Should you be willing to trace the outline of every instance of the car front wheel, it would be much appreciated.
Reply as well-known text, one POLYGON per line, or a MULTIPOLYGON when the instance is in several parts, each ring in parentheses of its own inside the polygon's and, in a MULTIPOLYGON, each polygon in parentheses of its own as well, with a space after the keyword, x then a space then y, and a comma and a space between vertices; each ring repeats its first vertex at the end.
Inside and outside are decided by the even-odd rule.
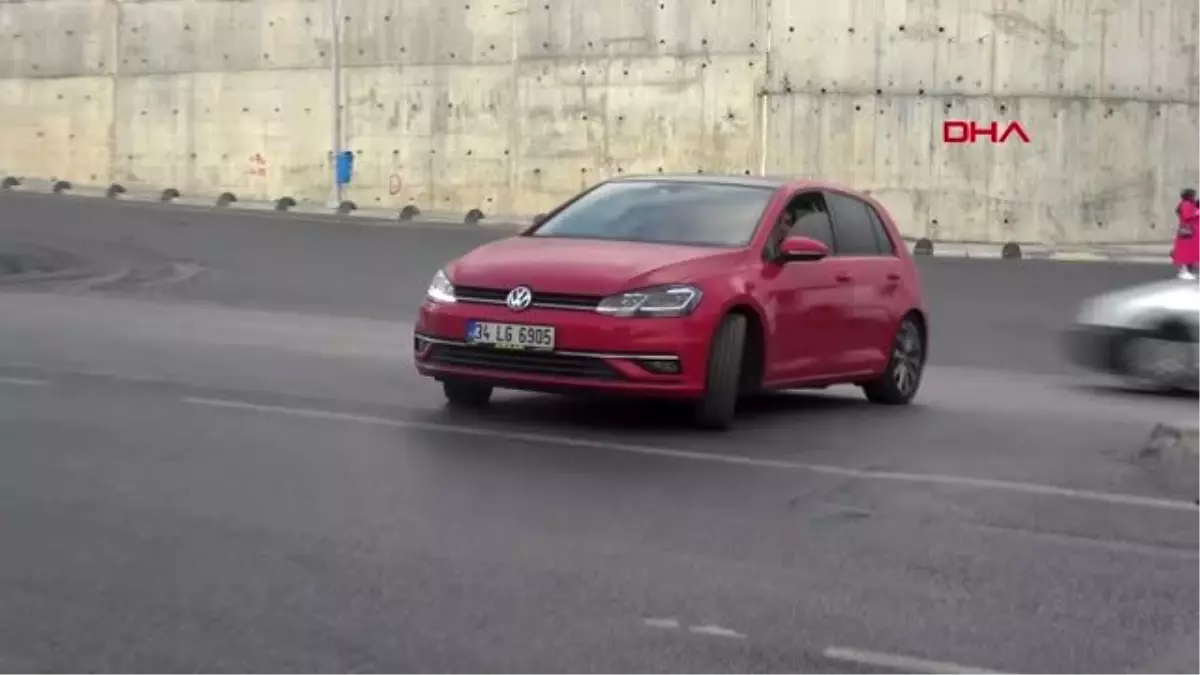
POLYGON ((747 330, 746 317, 732 313, 724 318, 718 328, 711 347, 707 369, 707 382, 704 396, 696 403, 695 420, 700 426, 712 429, 728 429, 733 423, 740 390, 742 360, 747 330))
POLYGON ((1131 384, 1167 390, 1195 391, 1198 372, 1197 342, 1185 326, 1167 324, 1155 330, 1128 340, 1122 348, 1122 363, 1126 378, 1131 384))
POLYGON ((444 394, 450 407, 455 408, 480 408, 487 405, 494 390, 491 386, 465 381, 446 380, 443 384, 444 394))
POLYGON ((910 403, 916 394, 921 382, 925 360, 925 339, 919 322, 910 315, 903 320, 893 341, 891 355, 887 368, 879 378, 863 385, 863 391, 870 402, 891 405, 902 405, 910 403))

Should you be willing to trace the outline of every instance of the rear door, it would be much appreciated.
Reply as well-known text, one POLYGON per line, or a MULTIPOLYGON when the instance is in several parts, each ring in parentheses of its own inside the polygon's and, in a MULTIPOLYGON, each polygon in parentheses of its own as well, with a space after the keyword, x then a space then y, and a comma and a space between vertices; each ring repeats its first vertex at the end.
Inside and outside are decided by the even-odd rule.
POLYGON ((826 194, 838 246, 836 255, 843 262, 845 273, 851 277, 849 305, 846 309, 845 347, 843 357, 847 370, 854 372, 876 372, 885 365, 890 352, 894 320, 892 309, 902 284, 902 263, 878 215, 868 203, 849 194, 828 190, 826 194))

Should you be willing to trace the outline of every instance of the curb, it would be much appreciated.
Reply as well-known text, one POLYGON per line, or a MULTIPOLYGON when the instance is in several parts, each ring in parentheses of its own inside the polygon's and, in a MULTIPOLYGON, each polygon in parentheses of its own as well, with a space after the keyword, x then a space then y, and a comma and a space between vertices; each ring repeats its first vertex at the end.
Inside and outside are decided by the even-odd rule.
MULTIPOLYGON (((332 222, 363 221, 376 224, 418 225, 454 225, 490 230, 520 231, 532 224, 533 218, 510 215, 487 214, 475 207, 461 214, 443 212, 425 213, 411 203, 397 209, 362 207, 351 201, 344 201, 334 206, 301 202, 287 195, 267 200, 242 200, 233 192, 223 192, 217 196, 186 196, 172 186, 160 190, 131 188, 116 183, 106 186, 77 186, 63 180, 26 179, 13 176, 0 178, 0 192, 38 194, 61 198, 80 197, 140 203, 150 203, 206 210, 250 211, 285 218, 292 216, 327 219, 332 222)), ((1169 265, 1170 243, 1136 245, 1099 245, 1061 249, 1036 243, 1005 242, 1001 243, 936 241, 926 238, 905 238, 914 257, 954 258, 988 260, 1034 260, 1072 262, 1101 262, 1169 265)))
POLYGON ((1045 244, 1009 242, 1003 244, 972 242, 933 241, 927 238, 905 238, 910 243, 912 255, 919 257, 964 258, 987 260, 1022 260, 1068 262, 1095 262, 1170 265, 1170 242, 1144 244, 1105 244, 1081 245, 1058 247, 1045 244))
POLYGON ((198 211, 229 210, 285 219, 295 217, 326 220, 330 222, 360 221, 364 224, 375 224, 460 226, 486 230, 498 229, 520 231, 530 224, 529 219, 496 215, 485 215, 478 209, 472 209, 464 214, 441 212, 427 213, 410 204, 397 210, 372 207, 359 207, 352 201, 344 201, 335 207, 301 202, 287 195, 273 200, 242 200, 233 192, 223 192, 215 197, 184 196, 176 187, 157 191, 129 188, 116 184, 104 187, 90 186, 72 186, 64 181, 24 180, 10 177, 0 180, 0 193, 6 192, 58 199, 83 198, 172 207, 198 211))

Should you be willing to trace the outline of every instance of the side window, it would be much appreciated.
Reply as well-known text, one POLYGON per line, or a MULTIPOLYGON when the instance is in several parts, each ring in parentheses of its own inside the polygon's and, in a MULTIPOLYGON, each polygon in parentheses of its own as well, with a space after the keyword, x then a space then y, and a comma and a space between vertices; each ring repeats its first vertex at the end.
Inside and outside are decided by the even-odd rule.
POLYGON ((890 238, 888 232, 875 208, 867 204, 866 207, 871 224, 875 233, 880 253, 885 256, 895 256, 895 251, 894 244, 890 238))
POLYGON ((826 195, 833 217, 833 224, 839 246, 837 254, 843 256, 877 256, 883 253, 882 243, 878 239, 867 205, 859 200, 835 192, 831 192, 826 195))
POLYGON ((781 213, 779 222, 777 222, 767 243, 766 252, 769 258, 775 254, 780 243, 788 236, 805 236, 822 242, 832 251, 836 250, 832 224, 824 198, 820 193, 813 192, 797 195, 792 199, 781 213))
POLYGON ((835 242, 831 220, 826 203, 820 193, 809 193, 799 195, 792 200, 788 207, 793 216, 795 223, 790 234, 807 237, 820 241, 828 246, 831 251, 835 250, 835 242))

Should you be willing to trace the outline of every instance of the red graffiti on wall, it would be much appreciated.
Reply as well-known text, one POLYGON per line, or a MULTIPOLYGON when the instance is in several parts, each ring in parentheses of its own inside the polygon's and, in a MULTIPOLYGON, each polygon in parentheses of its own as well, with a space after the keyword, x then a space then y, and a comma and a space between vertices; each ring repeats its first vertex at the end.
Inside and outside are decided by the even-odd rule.
POLYGON ((265 177, 267 169, 267 162, 264 156, 258 152, 249 157, 249 163, 248 174, 255 176, 265 177))
POLYGON ((392 173, 389 177, 389 194, 394 196, 400 193, 402 189, 402 180, 399 174, 392 173))

